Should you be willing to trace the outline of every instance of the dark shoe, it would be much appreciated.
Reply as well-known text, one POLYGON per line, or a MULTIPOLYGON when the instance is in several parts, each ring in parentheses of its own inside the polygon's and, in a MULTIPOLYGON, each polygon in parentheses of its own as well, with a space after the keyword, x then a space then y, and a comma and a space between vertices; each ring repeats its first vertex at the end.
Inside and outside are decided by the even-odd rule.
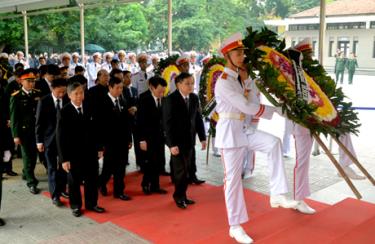
POLYGON ((149 186, 142 186, 142 189, 145 195, 150 195, 151 193, 151 191, 149 186))
POLYGON ((32 194, 38 194, 40 192, 40 188, 39 190, 36 186, 31 186, 30 185, 29 190, 32 194))
POLYGON ((97 213, 101 213, 105 212, 105 209, 101 207, 97 206, 93 206, 95 207, 87 208, 86 209, 97 213))
POLYGON ((4 220, 0 218, 0 226, 4 226, 5 225, 5 221, 4 220))
POLYGON ((108 194, 106 186, 102 187, 100 187, 100 191, 103 196, 107 196, 108 194))
POLYGON ((66 192, 61 192, 61 197, 66 198, 64 199, 69 199, 69 194, 66 192))
POLYGON ((194 184, 199 185, 205 183, 205 181, 204 180, 200 180, 196 178, 191 181, 193 185, 194 184))
POLYGON ((167 191, 163 189, 159 188, 160 189, 151 190, 152 193, 167 194, 167 191))
POLYGON ((72 212, 73 216, 78 217, 80 217, 82 214, 81 210, 77 208, 78 209, 73 209, 72 212))
POLYGON ((186 198, 185 201, 186 204, 188 205, 195 204, 195 201, 191 199, 186 198))
POLYGON ((132 199, 131 197, 125 194, 120 194, 122 195, 114 195, 114 199, 115 198, 125 201, 128 201, 132 199))
POLYGON ((5 173, 9 176, 17 176, 19 175, 15 172, 11 170, 9 171, 8 171, 5 173))
POLYGON ((55 206, 60 207, 64 206, 63 205, 63 204, 60 200, 59 198, 56 198, 52 200, 52 202, 55 206))
POLYGON ((164 176, 168 176, 172 175, 168 172, 164 171, 162 172, 160 172, 159 175, 164 176))
POLYGON ((178 208, 185 209, 187 208, 187 205, 185 201, 183 200, 179 201, 176 201, 176 205, 178 208))

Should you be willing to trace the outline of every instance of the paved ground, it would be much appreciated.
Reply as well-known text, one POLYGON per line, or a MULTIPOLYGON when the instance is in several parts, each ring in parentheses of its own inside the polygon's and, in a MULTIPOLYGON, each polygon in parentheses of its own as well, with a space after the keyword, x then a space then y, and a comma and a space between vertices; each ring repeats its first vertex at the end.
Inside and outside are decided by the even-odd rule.
MULTIPOLYGON (((109 223, 100 225, 86 217, 76 218, 72 216, 70 210, 66 208, 55 208, 49 199, 41 195, 34 196, 28 192, 23 181, 19 177, 8 177, 3 183, 3 198, 0 216, 6 220, 7 225, 0 228, 0 244, 59 243, 146 243, 142 238, 109 223)), ((335 169, 324 153, 311 159, 310 177, 312 194, 311 198, 332 204, 347 197, 354 197, 342 178, 338 177, 335 169)), ((375 135, 375 129, 372 124, 375 117, 375 110, 358 110, 362 125, 359 137, 353 136, 353 140, 359 159, 374 177, 375 175, 375 155, 373 139, 375 135)), ((375 89, 374 77, 357 75, 354 79, 354 85, 344 85, 343 89, 356 107, 375 107, 375 101, 372 94, 375 89)), ((219 158, 211 156, 206 165, 206 152, 201 150, 197 144, 197 157, 198 175, 209 183, 216 185, 222 185, 223 173, 222 166, 219 158)), ((244 182, 246 187, 256 191, 268 194, 268 173, 265 154, 257 153, 254 177, 244 182)), ((260 128, 281 137, 283 132, 284 122, 281 117, 276 116, 272 121, 261 121, 260 128)), ((363 195, 363 200, 375 203, 375 188, 368 181, 354 182, 363 195)), ((40 186, 43 190, 47 190, 47 182, 45 171, 39 163, 37 169, 37 177, 41 181, 40 186)), ((290 185, 292 181, 292 175, 294 164, 294 158, 285 159, 285 165, 290 185)), ((131 152, 130 159, 131 164, 127 171, 134 171, 134 156, 131 152)), ((17 172, 21 172, 21 165, 20 160, 15 160, 14 165, 17 172)), ((333 146, 332 152, 337 154, 337 147, 333 146)))

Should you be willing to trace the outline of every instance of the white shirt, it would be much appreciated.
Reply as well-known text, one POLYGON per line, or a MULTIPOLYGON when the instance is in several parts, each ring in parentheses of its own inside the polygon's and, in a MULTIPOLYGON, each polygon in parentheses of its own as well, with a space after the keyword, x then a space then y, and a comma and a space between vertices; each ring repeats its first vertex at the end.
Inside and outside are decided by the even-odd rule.
POLYGON ((108 95, 111 99, 115 107, 116 105, 116 99, 118 102, 118 104, 120 109, 121 112, 123 108, 121 107, 120 102, 118 96, 117 98, 113 97, 108 91, 108 95))
POLYGON ((57 100, 61 101, 60 102, 60 110, 62 107, 62 99, 56 98, 53 93, 51 93, 54 103, 56 109, 57 107, 57 100))
POLYGON ((220 114, 238 114, 243 113, 249 115, 254 115, 257 117, 262 117, 267 119, 271 119, 275 109, 274 107, 253 103, 250 99, 244 96, 246 84, 251 81, 247 79, 242 87, 238 79, 238 73, 226 67, 223 73, 217 81, 215 88, 216 110, 219 114, 219 119, 216 128, 216 133, 215 146, 219 148, 232 148, 248 146, 248 145, 244 121, 236 119, 220 118, 220 114))
POLYGON ((106 62, 102 64, 101 68, 104 69, 110 73, 112 69, 112 65, 109 63, 106 62))
POLYGON ((76 106, 72 101, 71 103, 74 107, 76 110, 78 114, 79 112, 78 108, 81 108, 82 115, 83 113, 83 106, 82 105, 80 106, 76 106))
POLYGON ((123 71, 131 70, 129 69, 129 65, 124 61, 125 62, 119 61, 119 69, 123 71))
POLYGON ((97 74, 98 72, 101 68, 101 64, 92 62, 92 63, 87 64, 88 80, 88 88, 89 88, 95 85, 95 82, 97 78, 97 74))
POLYGON ((153 75, 153 73, 152 72, 148 72, 140 71, 132 75, 131 79, 132 85, 132 87, 136 88, 138 93, 137 96, 138 96, 149 89, 148 82, 148 81, 153 75), (147 76, 147 80, 146 78, 147 76))

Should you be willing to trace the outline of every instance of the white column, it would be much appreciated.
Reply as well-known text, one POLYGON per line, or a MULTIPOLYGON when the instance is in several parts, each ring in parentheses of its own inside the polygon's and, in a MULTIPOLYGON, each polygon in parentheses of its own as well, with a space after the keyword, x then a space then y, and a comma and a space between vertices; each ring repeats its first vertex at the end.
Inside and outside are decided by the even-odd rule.
POLYGON ((172 51, 172 0, 168 0, 168 55, 171 55, 172 51))
POLYGON ((319 41, 319 62, 323 67, 323 61, 324 53, 323 51, 325 39, 326 23, 325 19, 326 7, 326 0, 320 0, 320 22, 319 41))
POLYGON ((83 63, 85 52, 85 39, 84 22, 84 4, 82 3, 79 4, 80 12, 80 33, 81 53, 82 65, 83 63))
POLYGON ((25 50, 25 59, 28 64, 29 45, 28 42, 28 26, 27 17, 27 13, 26 11, 22 11, 23 18, 24 24, 24 34, 25 50))

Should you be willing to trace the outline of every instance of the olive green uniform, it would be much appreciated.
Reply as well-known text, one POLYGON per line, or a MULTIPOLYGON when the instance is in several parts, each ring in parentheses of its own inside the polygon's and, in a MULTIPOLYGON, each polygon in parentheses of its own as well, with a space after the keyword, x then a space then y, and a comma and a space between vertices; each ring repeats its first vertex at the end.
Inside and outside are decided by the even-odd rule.
POLYGON ((32 89, 28 95, 22 88, 20 90, 12 94, 10 100, 10 115, 11 127, 13 138, 19 137, 21 141, 21 147, 23 162, 23 174, 26 179, 28 187, 37 186, 38 181, 35 177, 34 171, 36 163, 37 153, 35 134, 35 119, 36 109, 37 103, 40 98, 40 90, 32 89))
POLYGON ((349 76, 348 80, 349 84, 352 84, 353 80, 353 78, 356 68, 358 68, 358 66, 357 59, 353 58, 349 58, 351 59, 348 59, 346 63, 346 68, 347 66, 349 76))
POLYGON ((339 76, 340 78, 340 82, 342 85, 343 81, 344 72, 345 68, 346 60, 345 58, 337 57, 336 59, 335 68, 336 80, 336 84, 339 80, 339 76), (341 74, 341 78, 340 76, 341 74))

